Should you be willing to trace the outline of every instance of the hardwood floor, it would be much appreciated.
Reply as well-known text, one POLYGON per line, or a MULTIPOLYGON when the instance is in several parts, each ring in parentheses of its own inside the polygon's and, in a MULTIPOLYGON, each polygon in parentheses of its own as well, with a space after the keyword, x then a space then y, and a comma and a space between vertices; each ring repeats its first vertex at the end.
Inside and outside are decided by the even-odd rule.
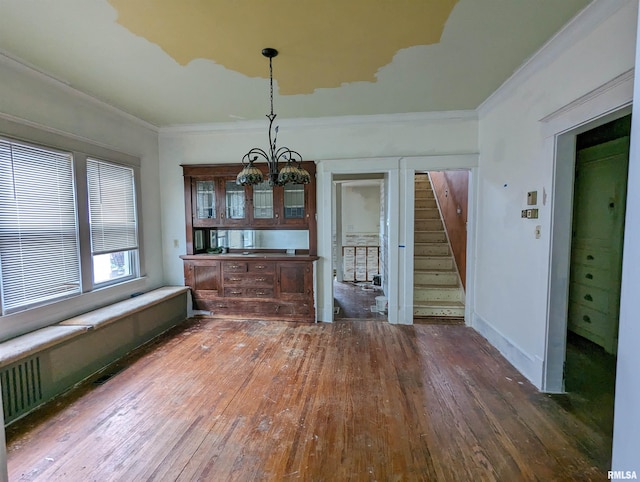
POLYGON ((352 480, 408 481, 535 480, 605 480, 611 439, 566 411, 551 398, 538 392, 477 333, 466 326, 421 325, 399 326, 373 320, 351 321, 312 325, 296 323, 192 319, 129 357, 111 370, 118 373, 100 384, 86 383, 44 409, 14 424, 7 431, 10 480, 54 481, 287 480, 341 481, 352 480))
POLYGON ((334 320, 343 319, 373 319, 382 321, 386 321, 387 317, 384 313, 380 313, 376 311, 372 311, 371 307, 376 305, 376 297, 384 295, 383 291, 375 288, 369 283, 340 282, 335 279, 333 284, 334 308, 339 308, 338 312, 334 315, 334 320))
POLYGON ((556 397, 565 399, 559 401, 569 411, 579 418, 592 425, 596 426, 602 432, 612 437, 613 429, 615 380, 616 370, 616 356, 605 352, 603 348, 588 340, 569 331, 567 335, 566 373, 565 386, 567 393, 556 397))

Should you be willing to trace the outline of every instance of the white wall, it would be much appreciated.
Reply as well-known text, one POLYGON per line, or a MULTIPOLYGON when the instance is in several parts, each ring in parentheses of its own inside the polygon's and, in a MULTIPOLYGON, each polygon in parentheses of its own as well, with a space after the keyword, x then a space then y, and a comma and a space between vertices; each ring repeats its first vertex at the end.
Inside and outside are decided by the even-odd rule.
MULTIPOLYGON (((635 471, 640 475, 640 378, 638 368, 640 364, 640 323, 638 323, 638 295, 640 284, 640 204, 640 74, 636 69, 634 92, 634 101, 628 179, 628 187, 624 242, 622 285, 620 312, 619 341, 616 376, 614 428, 612 466, 613 470, 635 471)), ((636 64, 640 64, 640 34, 636 41, 636 64)))
POLYGON ((146 279, 119 287, 105 289, 47 306, 39 315, 56 321, 129 296, 132 292, 149 290, 164 284, 164 276, 161 239, 160 193, 158 159, 158 135, 155 128, 72 89, 67 86, 33 71, 7 58, 0 56, 0 121, 7 125, 24 126, 27 133, 31 128, 64 136, 141 158, 141 216, 143 225, 142 238, 146 279))
POLYGON ((475 287, 472 324, 482 333, 526 376, 538 387, 542 385, 547 323, 547 307, 550 271, 550 231, 553 179, 553 154, 545 150, 543 118, 634 67, 637 1, 630 0, 615 2, 597 1, 584 11, 491 97, 479 110, 479 147, 480 155, 478 175, 475 287), (538 190, 540 218, 536 220, 520 219, 520 212, 526 205, 526 192, 538 190), (535 225, 542 225, 541 239, 534 238, 535 225))
POLYGON ((342 236, 342 245, 347 244, 346 239, 347 236, 356 234, 379 235, 380 227, 380 182, 376 185, 343 185, 342 202, 342 221, 343 225, 342 236))

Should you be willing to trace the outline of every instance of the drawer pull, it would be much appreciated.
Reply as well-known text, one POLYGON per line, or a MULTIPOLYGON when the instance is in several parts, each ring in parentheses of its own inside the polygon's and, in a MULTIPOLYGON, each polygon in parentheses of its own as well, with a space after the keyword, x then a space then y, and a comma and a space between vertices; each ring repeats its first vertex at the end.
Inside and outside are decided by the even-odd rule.
POLYGON ((587 323, 591 323, 591 320, 589 316, 588 315, 584 315, 583 317, 583 321, 587 323))
POLYGON ((591 255, 587 255, 586 259, 589 260, 594 260, 594 257, 591 255))
POLYGON ((258 278, 256 278, 255 281, 258 282, 262 282, 266 281, 266 278, 262 277, 258 278))
POLYGON ((586 294, 584 297, 585 300, 588 301, 593 301, 593 297, 589 294, 586 294))
POLYGON ((240 265, 231 265, 230 268, 233 269, 237 269, 241 267, 240 265))
POLYGON ((263 291, 257 291, 256 294, 258 296, 264 296, 266 293, 263 291))
POLYGON ((585 276, 586 279, 593 279, 593 275, 591 273, 587 273, 585 276))
POLYGON ((264 269, 267 267, 264 265, 256 265, 255 268, 258 269, 264 269))
POLYGON ((235 295, 240 295, 243 293, 240 291, 231 291, 230 294, 235 295))
POLYGON ((229 281, 240 281, 243 279, 241 278, 229 278, 229 281))

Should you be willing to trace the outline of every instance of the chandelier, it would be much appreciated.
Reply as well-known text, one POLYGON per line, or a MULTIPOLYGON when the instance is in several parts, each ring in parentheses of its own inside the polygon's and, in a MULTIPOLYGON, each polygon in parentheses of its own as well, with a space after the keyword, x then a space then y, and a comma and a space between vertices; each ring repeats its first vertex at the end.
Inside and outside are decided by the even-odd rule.
POLYGON ((262 55, 269 59, 270 90, 270 114, 266 115, 269 120, 269 148, 268 152, 260 148, 253 147, 242 159, 242 170, 237 174, 236 183, 240 185, 255 185, 265 181, 261 169, 254 165, 254 161, 263 160, 268 163, 268 180, 271 185, 283 185, 288 183, 305 184, 310 183, 310 176, 307 170, 302 167, 302 158, 299 153, 286 147, 277 147, 276 143, 278 130, 278 126, 273 126, 276 115, 273 111, 273 78, 272 59, 278 55, 278 50, 271 48, 262 49, 262 55), (279 169, 280 162, 286 162, 283 168, 279 169))

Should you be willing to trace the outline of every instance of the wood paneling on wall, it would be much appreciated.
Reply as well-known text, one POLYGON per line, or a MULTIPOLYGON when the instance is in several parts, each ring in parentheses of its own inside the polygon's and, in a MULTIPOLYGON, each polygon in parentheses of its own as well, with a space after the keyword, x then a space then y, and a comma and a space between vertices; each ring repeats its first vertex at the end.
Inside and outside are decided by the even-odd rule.
POLYGON ((453 253, 458 269, 463 287, 466 286, 466 253, 467 233, 466 229, 467 219, 468 193, 468 183, 469 175, 468 171, 444 171, 442 172, 428 172, 431 178, 433 189, 436 194, 453 253), (461 212, 457 213, 458 207, 461 212))

